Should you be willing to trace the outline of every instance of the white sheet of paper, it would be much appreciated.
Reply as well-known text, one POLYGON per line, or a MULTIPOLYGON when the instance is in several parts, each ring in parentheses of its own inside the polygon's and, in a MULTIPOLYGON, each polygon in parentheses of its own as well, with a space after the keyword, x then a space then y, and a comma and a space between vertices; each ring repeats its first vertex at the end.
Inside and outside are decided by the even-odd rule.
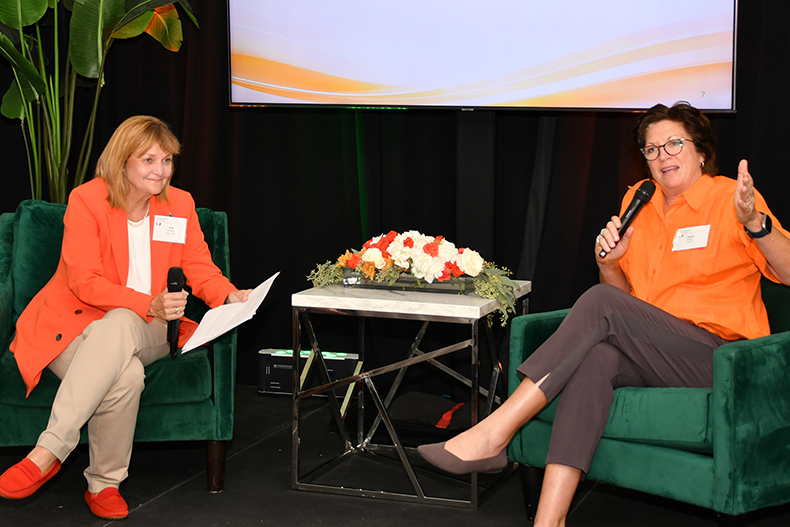
POLYGON ((204 316, 195 332, 183 347, 181 352, 185 353, 201 346, 252 318, 268 293, 273 281, 281 273, 277 272, 253 290, 249 296, 247 301, 221 305, 208 311, 204 316))

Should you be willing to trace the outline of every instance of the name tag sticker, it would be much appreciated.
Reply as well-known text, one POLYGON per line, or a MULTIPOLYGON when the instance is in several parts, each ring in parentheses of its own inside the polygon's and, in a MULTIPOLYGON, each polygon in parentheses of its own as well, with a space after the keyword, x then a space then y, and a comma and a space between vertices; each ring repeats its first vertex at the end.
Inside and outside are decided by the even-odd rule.
POLYGON ((672 251, 678 251, 702 248, 706 248, 711 225, 704 225, 678 229, 673 240, 673 247, 672 251))
POLYGON ((184 244, 186 237, 187 218, 155 215, 154 226, 152 240, 157 241, 184 244))

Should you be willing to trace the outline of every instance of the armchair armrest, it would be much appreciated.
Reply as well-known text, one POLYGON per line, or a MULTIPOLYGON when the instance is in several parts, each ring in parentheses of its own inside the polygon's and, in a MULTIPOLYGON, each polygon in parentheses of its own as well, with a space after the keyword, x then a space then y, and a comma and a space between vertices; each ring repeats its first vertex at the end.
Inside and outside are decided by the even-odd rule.
MULTIPOLYGON (((235 329, 212 342, 210 357, 212 367, 213 399, 217 414, 216 429, 216 441, 230 440, 233 436, 234 418, 237 342, 237 330, 235 329)), ((197 208, 196 210, 206 242, 211 250, 213 261, 225 276, 230 279, 230 263, 228 241, 228 221, 226 213, 205 208, 197 208)), ((188 304, 187 311, 194 309, 195 316, 192 320, 200 320, 207 308, 202 302, 193 302, 194 307, 188 304)))
POLYGON ((14 232, 14 213, 3 213, 0 217, 0 355, 4 352, 9 342, 14 329, 13 310, 13 286, 12 275, 14 232))
POLYGON ((514 318, 511 323, 510 344, 510 353, 508 373, 508 384, 509 396, 514 391, 521 381, 515 369, 553 334, 567 314, 569 309, 525 315, 514 318))
POLYGON ((757 339, 740 341, 722 346, 713 353, 713 392, 711 406, 713 433, 714 468, 717 483, 720 487, 715 494, 724 502, 716 504, 716 510, 737 514, 786 502, 790 486, 790 331, 757 339), (747 502, 749 509, 743 510, 747 502))
POLYGON ((237 340, 237 330, 234 329, 212 343, 210 358, 212 364, 213 380, 213 397, 218 417, 216 434, 217 440, 229 440, 233 438, 234 420, 237 340))

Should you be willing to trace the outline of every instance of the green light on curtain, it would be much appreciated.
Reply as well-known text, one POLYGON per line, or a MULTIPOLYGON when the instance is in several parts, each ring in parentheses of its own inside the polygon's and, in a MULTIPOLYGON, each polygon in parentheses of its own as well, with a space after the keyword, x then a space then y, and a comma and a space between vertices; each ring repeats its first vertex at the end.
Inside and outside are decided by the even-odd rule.
POLYGON ((370 230, 369 200, 364 150, 364 137, 362 127, 362 111, 354 109, 355 125, 356 152, 357 160, 357 169, 359 200, 360 226, 363 239, 367 240, 372 237, 370 230))

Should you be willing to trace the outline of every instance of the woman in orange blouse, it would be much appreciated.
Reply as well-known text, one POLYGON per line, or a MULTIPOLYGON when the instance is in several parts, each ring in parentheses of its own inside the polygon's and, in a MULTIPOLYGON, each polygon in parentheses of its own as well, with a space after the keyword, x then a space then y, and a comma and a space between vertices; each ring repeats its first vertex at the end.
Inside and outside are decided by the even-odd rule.
POLYGON ((213 308, 225 302, 246 301, 250 290, 237 290, 214 265, 199 224, 191 195, 170 185, 174 157, 181 149, 178 141, 164 122, 150 116, 130 117, 118 127, 97 162, 96 178, 72 191, 64 218, 64 234, 60 261, 54 276, 27 306, 17 322, 16 337, 10 346, 29 392, 34 389, 44 368, 52 370, 61 380, 48 425, 27 457, 0 476, 0 496, 13 499, 28 497, 55 474, 79 441, 80 429, 88 422, 90 465, 84 472, 89 485, 84 497, 94 515, 108 519, 119 519, 128 515, 128 507, 117 489, 127 475, 140 396, 144 386, 144 367, 167 354, 166 330, 168 321, 181 319, 179 344, 183 344, 198 325, 183 317, 187 292, 167 292, 166 276, 170 267, 181 267, 193 292, 213 308))
MULTIPOLYGON (((431 463, 454 474, 501 469, 507 464, 505 449, 515 432, 562 391, 552 430, 543 485, 534 526, 563 526, 577 485, 588 469, 609 415, 614 389, 621 386, 712 387, 712 351, 729 341, 764 336, 770 333, 760 288, 760 277, 790 285, 790 239, 754 187, 745 159, 739 165, 737 180, 717 175, 715 144, 709 120, 698 110, 682 102, 670 108, 658 104, 641 117, 634 135, 658 190, 621 237, 618 232, 622 224, 619 216, 613 216, 596 238, 594 248, 601 282, 580 297, 556 332, 517 369, 524 379, 508 400, 480 424, 444 443, 420 446, 419 452, 431 463)), ((622 214, 634 195, 635 186, 624 197, 622 214)))

